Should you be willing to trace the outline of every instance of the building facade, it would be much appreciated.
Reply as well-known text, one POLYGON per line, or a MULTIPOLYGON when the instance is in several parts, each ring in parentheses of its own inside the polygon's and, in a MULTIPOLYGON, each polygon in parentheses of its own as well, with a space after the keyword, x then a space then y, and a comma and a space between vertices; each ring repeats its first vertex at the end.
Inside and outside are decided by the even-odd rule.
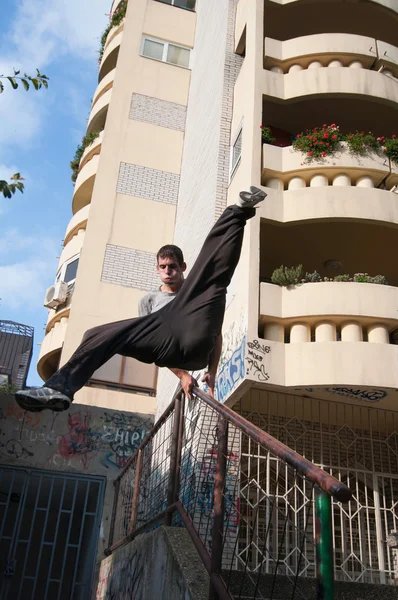
MULTIPOLYGON (((357 583, 392 584, 396 578, 395 550, 387 547, 387 536, 397 529, 398 473, 397 414, 398 365, 395 252, 398 220, 397 204, 398 166, 382 139, 394 147, 398 100, 398 9, 395 0, 352 1, 324 0, 129 0, 125 18, 110 30, 104 46, 87 132, 99 134, 83 154, 72 200, 72 211, 56 278, 67 285, 66 297, 50 310, 37 371, 45 380, 70 357, 88 327, 137 315, 138 300, 157 285, 154 260, 159 246, 172 242, 182 246, 189 268, 215 218, 250 184, 261 187, 269 195, 247 227, 240 263, 228 292, 223 349, 217 381, 217 398, 350 486, 354 494, 349 506, 334 505, 336 578, 357 583), (303 268, 294 285, 278 285, 274 273, 282 265, 303 268), (382 140, 353 152, 349 139, 359 131, 382 140), (304 152, 293 149, 309 129, 313 145, 304 152), (317 140, 325 144, 325 155, 314 161, 317 140), (333 139, 338 138, 335 152, 326 151, 333 139)), ((95 373, 90 383, 77 394, 76 402, 100 420, 115 410, 139 418, 165 410, 177 385, 170 373, 117 356, 95 373)), ((63 435, 69 426, 90 445, 90 427, 65 421, 63 435)), ((291 511, 297 520, 309 499, 298 490, 291 511)), ((83 472, 76 464, 58 460, 56 469, 83 472)), ((314 556, 304 563, 302 576, 314 576, 314 556)), ((254 475, 256 495, 266 493, 264 480, 254 475)), ((26 455, 10 459, 12 464, 32 464, 32 457, 26 455)), ((253 557, 252 569, 265 568, 265 556, 253 557)), ((113 0, 112 13, 126 9, 125 1, 113 0)), ((54 464, 38 462, 34 466, 54 470, 54 464)), ((106 475, 110 482, 122 462, 106 475)), ((90 475, 106 476, 91 465, 90 475)), ((107 442, 121 439, 115 430, 107 442)), ((258 472, 267 472, 267 456, 258 472)), ((278 527, 275 523, 274 544, 278 545, 278 527)), ((292 539, 291 554, 299 551, 292 539)), ((80 439, 70 438, 72 449, 80 439)))
POLYGON ((25 386, 32 356, 33 348, 34 331, 32 327, 11 321, 0 320, 0 382, 3 381, 21 388, 25 386))

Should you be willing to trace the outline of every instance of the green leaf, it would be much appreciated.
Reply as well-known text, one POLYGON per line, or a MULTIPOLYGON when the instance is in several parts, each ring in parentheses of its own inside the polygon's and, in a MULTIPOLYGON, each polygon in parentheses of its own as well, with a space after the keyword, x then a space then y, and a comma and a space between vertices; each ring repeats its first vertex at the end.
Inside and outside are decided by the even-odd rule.
POLYGON ((30 80, 32 83, 36 91, 37 90, 41 87, 40 86, 39 81, 35 78, 30 78, 30 80))
POLYGON ((0 95, 4 90, 4 86, 2 82, 0 80, 0 95))
POLYGON ((21 79, 24 89, 26 90, 24 91, 28 91, 30 86, 29 87, 29 82, 24 78, 21 79))
POLYGON ((16 76, 20 74, 20 70, 16 70, 14 67, 13 72, 14 70, 14 76, 16 76))
POLYGON ((16 81, 13 77, 7 77, 7 78, 10 82, 13 88, 13 89, 17 89, 18 87, 18 83, 16 81))

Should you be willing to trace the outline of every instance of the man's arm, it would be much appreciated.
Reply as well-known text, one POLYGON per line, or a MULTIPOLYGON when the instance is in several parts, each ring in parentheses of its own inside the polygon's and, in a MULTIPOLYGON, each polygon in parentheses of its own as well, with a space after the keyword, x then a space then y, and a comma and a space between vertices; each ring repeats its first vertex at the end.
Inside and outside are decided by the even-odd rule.
POLYGON ((208 371, 203 375, 202 380, 204 382, 208 385, 211 397, 214 397, 214 393, 216 376, 217 371, 222 349, 222 334, 218 334, 214 347, 209 360, 208 371))

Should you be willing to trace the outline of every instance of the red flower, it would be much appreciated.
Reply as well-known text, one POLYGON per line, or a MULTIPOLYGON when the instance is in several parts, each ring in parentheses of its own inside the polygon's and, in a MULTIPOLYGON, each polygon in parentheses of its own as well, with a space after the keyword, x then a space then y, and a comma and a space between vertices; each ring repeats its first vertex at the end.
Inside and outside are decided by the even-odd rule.
POLYGON ((397 135, 396 137, 396 134, 394 134, 390 137, 392 137, 392 139, 396 139, 397 135))
POLYGON ((260 125, 260 129, 263 129, 263 127, 264 126, 260 125))
POLYGON ((309 153, 308 151, 308 156, 312 156, 313 154, 313 153, 311 150, 309 153))
POLYGON ((352 135, 350 135, 349 138, 352 139, 355 137, 352 135))
POLYGON ((333 128, 336 128, 336 124, 333 124, 329 127, 333 128))
POLYGON ((326 128, 327 126, 327 124, 323 124, 323 127, 326 128))
POLYGON ((332 135, 332 139, 335 140, 337 139, 337 135, 332 135))
POLYGON ((326 152, 323 151, 322 153, 322 157, 326 156, 326 152))
POLYGON ((329 134, 327 133, 325 133, 324 136, 325 139, 329 138, 329 134))

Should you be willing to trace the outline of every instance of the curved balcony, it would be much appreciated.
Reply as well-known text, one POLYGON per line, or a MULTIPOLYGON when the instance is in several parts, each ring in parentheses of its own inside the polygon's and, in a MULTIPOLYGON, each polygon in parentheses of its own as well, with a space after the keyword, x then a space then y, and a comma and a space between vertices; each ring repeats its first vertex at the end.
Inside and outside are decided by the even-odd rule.
POLYGON ((262 183, 268 187, 293 190, 305 187, 323 187, 329 185, 341 187, 350 186, 357 186, 363 188, 375 188, 383 182, 387 176, 391 176, 391 188, 395 183, 397 167, 392 168, 389 160, 382 152, 369 154, 368 156, 359 156, 350 154, 347 144, 343 142, 339 151, 318 161, 315 160, 308 162, 304 153, 294 150, 292 146, 282 148, 267 144, 263 144, 263 158, 262 183))
POLYGON ((361 283, 322 282, 303 284, 288 288, 262 283, 260 294, 260 326, 261 338, 269 341, 276 361, 274 377, 270 379, 274 385, 297 386, 340 386, 398 388, 398 372, 394 365, 398 359, 398 346, 390 343, 390 333, 398 327, 397 305, 398 299, 398 289, 390 286, 361 283), (283 366, 276 365, 280 360, 283 366))
POLYGON ((109 32, 107 40, 101 62, 99 72, 99 76, 98 78, 99 82, 111 71, 116 67, 119 52, 123 34, 124 23, 121 23, 118 28, 114 28, 109 32))
POLYGON ((38 360, 37 369, 40 377, 45 381, 54 374, 58 367, 66 332, 68 321, 68 316, 64 316, 58 321, 56 321, 51 329, 45 336, 42 342, 38 360))
POLYGON ((88 219, 89 212, 90 208, 90 203, 78 211, 71 219, 68 224, 65 235, 64 242, 65 247, 73 237, 77 235, 80 230, 85 231, 88 219))
POLYGON ((116 69, 113 69, 100 81, 95 91, 93 99, 92 108, 100 98, 109 90, 113 87, 114 77, 115 77, 116 69))
POLYGON ((101 131, 96 139, 85 149, 79 164, 79 172, 84 166, 86 164, 96 155, 100 154, 101 149, 104 135, 104 131, 101 131))
POLYGON ((57 272, 65 262, 76 255, 80 254, 81 249, 83 245, 85 234, 85 230, 80 228, 76 235, 75 235, 70 239, 69 243, 65 244, 60 256, 57 272))
POLYGON ((318 34, 281 41, 270 38, 265 38, 265 53, 264 68, 280 73, 297 72, 304 69, 321 67, 326 67, 330 65, 336 67, 338 60, 341 66, 348 67, 369 69, 377 59, 378 55, 376 42, 373 38, 357 35, 333 33, 334 34, 318 34))
POLYGON ((75 190, 72 202, 72 211, 74 215, 84 207, 90 203, 99 162, 99 155, 95 155, 88 163, 86 163, 79 173, 75 185, 75 190))
POLYGON ((90 113, 88 121, 87 130, 86 129, 87 134, 96 131, 100 131, 104 129, 108 110, 112 92, 112 89, 108 89, 97 101, 93 106, 90 113))

